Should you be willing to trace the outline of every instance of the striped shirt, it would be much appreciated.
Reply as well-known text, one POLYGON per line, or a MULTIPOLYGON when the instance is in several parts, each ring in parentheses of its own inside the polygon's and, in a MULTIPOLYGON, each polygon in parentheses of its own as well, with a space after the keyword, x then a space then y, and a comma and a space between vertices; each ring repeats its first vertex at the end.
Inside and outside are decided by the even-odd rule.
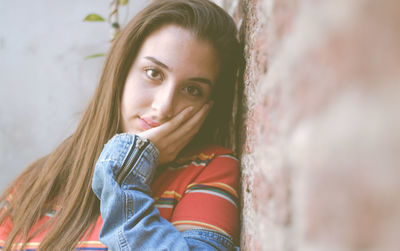
MULTIPOLYGON (((159 168, 155 178, 151 186, 156 207, 159 211, 161 216, 176 226, 180 225, 183 226, 187 225, 214 230, 222 233, 231 237, 236 241, 238 237, 239 217, 238 189, 239 175, 238 161, 231 151, 225 148, 218 146, 212 146, 201 150, 199 153, 189 157, 183 157, 174 162, 159 168)), ((103 222, 100 215, 93 228, 88 231, 77 245, 76 250, 108 250, 99 240, 99 235, 103 222)), ((0 227, 0 249, 3 245, 5 240, 12 227, 12 222, 8 217, 0 227)), ((47 231, 43 231, 32 238, 26 246, 24 250, 36 250, 47 231)), ((45 216, 32 228, 31 232, 33 232, 52 217, 57 210, 57 206, 45 216)), ((15 244, 17 249, 19 244, 15 244)))

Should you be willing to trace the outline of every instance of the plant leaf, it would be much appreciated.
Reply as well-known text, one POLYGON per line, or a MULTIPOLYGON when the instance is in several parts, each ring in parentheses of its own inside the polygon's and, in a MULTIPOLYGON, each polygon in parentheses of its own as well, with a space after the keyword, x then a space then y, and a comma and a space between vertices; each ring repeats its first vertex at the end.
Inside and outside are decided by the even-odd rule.
POLYGON ((100 22, 105 21, 105 19, 99 15, 97 14, 92 13, 92 14, 87 15, 84 20, 84 21, 97 22, 95 21, 100 22))
POLYGON ((114 40, 119 34, 119 32, 116 32, 114 35, 112 40, 114 40))
POLYGON ((106 56, 105 55, 104 53, 99 53, 97 54, 93 54, 86 57, 84 58, 87 59, 94 58, 106 56))
POLYGON ((129 0, 119 0, 119 3, 122 5, 127 5, 129 2, 129 0))

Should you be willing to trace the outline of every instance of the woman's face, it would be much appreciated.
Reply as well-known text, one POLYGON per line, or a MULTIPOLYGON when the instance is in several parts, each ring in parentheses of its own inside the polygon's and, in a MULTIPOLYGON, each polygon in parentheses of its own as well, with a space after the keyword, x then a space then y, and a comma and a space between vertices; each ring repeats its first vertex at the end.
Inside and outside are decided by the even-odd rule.
POLYGON ((131 68, 124 86, 121 108, 123 132, 138 133, 160 125, 171 119, 186 107, 193 106, 195 110, 199 110, 209 99, 219 71, 219 61, 213 46, 208 42, 196 38, 190 31, 175 25, 167 25, 150 34, 143 43, 131 68))

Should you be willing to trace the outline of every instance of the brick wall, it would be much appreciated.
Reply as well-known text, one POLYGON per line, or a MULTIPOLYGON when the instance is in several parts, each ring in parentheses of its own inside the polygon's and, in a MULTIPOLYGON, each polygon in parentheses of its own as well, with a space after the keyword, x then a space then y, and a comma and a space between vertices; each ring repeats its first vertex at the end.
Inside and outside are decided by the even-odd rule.
POLYGON ((218 2, 229 2, 231 6, 239 2, 235 14, 236 20, 242 19, 241 25, 247 64, 244 74, 244 80, 239 89, 243 95, 239 100, 242 104, 239 111, 238 148, 242 163, 242 226, 241 245, 243 250, 266 250, 270 251, 289 250, 319 251, 374 250, 379 251, 400 250, 400 59, 400 0, 335 0, 238 0, 218 2))

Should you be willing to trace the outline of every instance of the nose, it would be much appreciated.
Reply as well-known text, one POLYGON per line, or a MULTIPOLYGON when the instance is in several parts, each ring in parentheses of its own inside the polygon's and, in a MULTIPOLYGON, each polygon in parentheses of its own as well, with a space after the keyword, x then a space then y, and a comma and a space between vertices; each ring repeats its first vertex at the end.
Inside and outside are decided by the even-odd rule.
POLYGON ((156 117, 155 119, 160 122, 166 121, 172 118, 174 115, 176 97, 177 93, 176 94, 176 89, 173 83, 169 83, 165 82, 163 84, 158 87, 154 95, 152 104, 152 108, 154 112, 156 117))

